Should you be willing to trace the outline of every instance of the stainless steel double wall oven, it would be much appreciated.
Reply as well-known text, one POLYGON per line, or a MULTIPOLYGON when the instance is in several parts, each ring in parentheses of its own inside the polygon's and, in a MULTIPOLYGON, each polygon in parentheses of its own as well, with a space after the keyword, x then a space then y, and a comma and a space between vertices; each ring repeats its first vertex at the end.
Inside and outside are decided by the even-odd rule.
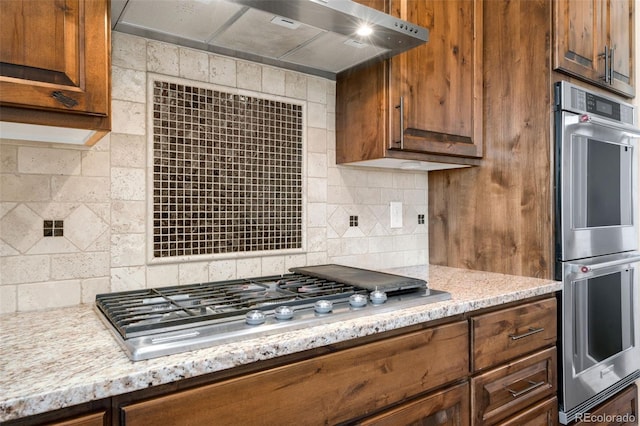
POLYGON ((640 277, 638 171, 638 143, 640 135, 634 106, 566 82, 560 82, 555 85, 555 227, 556 279, 563 281, 560 322, 561 338, 559 342, 561 352, 560 373, 560 421, 565 425, 640 378, 640 277))

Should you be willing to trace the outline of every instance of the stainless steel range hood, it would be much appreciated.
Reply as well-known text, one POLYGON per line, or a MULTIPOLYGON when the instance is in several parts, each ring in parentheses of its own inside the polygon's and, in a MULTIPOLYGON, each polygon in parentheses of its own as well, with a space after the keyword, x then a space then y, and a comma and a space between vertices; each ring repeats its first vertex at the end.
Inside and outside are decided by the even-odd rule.
POLYGON ((112 0, 113 30, 290 69, 333 79, 341 72, 391 57, 424 43, 428 38, 428 30, 349 0, 112 0), (357 35, 357 29, 366 24, 372 31, 370 35, 357 35))

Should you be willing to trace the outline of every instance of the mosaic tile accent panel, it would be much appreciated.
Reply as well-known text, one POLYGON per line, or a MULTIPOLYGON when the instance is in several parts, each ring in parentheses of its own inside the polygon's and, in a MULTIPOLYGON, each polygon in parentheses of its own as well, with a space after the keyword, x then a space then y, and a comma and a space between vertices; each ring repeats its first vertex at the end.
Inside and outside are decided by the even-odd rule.
POLYGON ((302 247, 302 224, 303 194, 302 187, 303 143, 303 114, 302 105, 155 80, 153 99, 153 139, 154 143, 153 200, 154 257, 159 257, 297 249, 302 247))

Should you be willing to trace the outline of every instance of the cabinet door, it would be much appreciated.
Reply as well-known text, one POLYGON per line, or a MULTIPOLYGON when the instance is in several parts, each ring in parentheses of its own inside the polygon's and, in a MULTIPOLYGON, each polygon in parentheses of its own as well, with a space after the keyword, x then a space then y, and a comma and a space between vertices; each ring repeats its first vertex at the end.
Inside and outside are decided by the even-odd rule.
POLYGON ((423 397, 390 410, 377 416, 369 418, 359 423, 359 425, 373 426, 428 425, 457 426, 469 425, 469 385, 466 383, 423 397))
POLYGON ((499 424, 499 426, 554 426, 559 424, 558 411, 558 402, 556 396, 540 403, 513 416, 507 420, 499 424))
POLYGON ((638 394, 637 387, 635 383, 619 394, 612 397, 589 413, 582 413, 573 426, 602 425, 638 425, 638 394))
POLYGON ((105 116, 109 113, 110 96, 109 87, 110 77, 108 55, 110 51, 108 10, 106 0, 83 1, 79 0, 2 0, 0 19, 0 103, 4 106, 86 113, 105 116))
POLYGON ((554 4, 554 68, 623 95, 634 96, 635 92, 633 84, 634 30, 634 5, 633 0, 604 1, 600 0, 556 0, 554 4))
POLYGON ((391 0, 391 14, 430 29, 429 40, 426 44, 390 59, 390 88, 389 95, 391 122, 390 148, 458 156, 482 157, 482 0, 433 0, 425 1, 391 0))

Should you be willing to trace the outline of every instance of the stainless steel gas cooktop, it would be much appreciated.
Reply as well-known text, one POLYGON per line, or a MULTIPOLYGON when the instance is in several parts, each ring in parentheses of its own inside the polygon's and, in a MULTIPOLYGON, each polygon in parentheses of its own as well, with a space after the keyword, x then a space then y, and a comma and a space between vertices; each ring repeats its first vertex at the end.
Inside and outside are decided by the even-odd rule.
POLYGON ((450 294, 428 288, 425 281, 396 275, 337 265, 321 265, 301 268, 291 268, 291 274, 186 285, 103 294, 96 295, 96 310, 131 359, 135 361, 289 331, 450 299, 450 294))

